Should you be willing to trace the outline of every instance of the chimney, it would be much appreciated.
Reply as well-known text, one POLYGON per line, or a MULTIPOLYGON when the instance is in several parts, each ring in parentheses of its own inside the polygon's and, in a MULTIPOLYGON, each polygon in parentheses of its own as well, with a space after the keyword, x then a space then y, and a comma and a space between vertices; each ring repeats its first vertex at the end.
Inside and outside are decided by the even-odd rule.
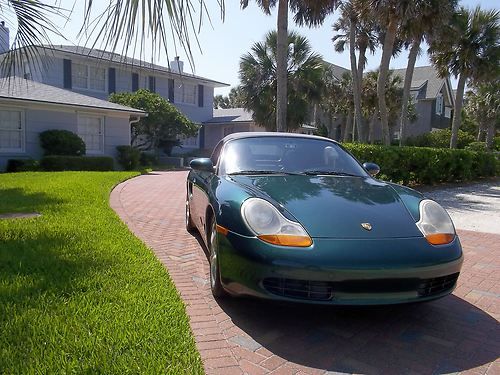
POLYGON ((6 52, 10 49, 9 38, 9 30, 5 25, 5 21, 0 21, 0 53, 2 53, 6 52))
POLYGON ((171 61, 169 65, 170 69, 172 72, 183 73, 183 67, 184 63, 179 58, 179 56, 176 56, 174 61, 171 61))

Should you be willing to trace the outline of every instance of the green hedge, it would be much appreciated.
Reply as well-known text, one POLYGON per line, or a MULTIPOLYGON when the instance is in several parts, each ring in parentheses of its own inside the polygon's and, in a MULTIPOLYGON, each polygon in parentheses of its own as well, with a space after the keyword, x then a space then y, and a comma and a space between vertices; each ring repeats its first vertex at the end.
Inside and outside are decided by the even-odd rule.
POLYGON ((39 170, 39 162, 33 159, 8 159, 6 168, 6 172, 22 172, 35 171, 39 170))
POLYGON ((126 170, 136 170, 139 166, 141 154, 140 150, 137 149, 129 145, 121 145, 116 147, 118 155, 117 158, 119 164, 126 170))
POLYGON ((495 176, 498 168, 498 161, 493 153, 476 152, 467 150, 445 149, 417 147, 402 147, 356 144, 342 144, 361 162, 375 162, 382 168, 379 177, 382 179, 405 184, 430 184, 442 182, 463 181, 473 180, 482 177, 495 176))
POLYGON ((102 156, 98 157, 82 156, 46 156, 41 159, 40 164, 41 168, 45 171, 112 171, 114 168, 114 162, 112 157, 102 156))
POLYGON ((40 133, 39 137, 41 146, 44 150, 44 155, 56 155, 79 156, 85 155, 86 151, 86 147, 84 141, 76 134, 70 131, 54 129, 55 130, 48 130, 40 133))

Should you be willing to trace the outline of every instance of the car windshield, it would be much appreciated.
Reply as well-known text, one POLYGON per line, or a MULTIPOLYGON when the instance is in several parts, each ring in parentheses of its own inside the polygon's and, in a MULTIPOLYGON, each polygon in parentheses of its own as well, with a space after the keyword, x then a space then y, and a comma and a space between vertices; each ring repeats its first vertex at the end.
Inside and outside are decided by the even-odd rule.
POLYGON ((221 156, 219 172, 221 175, 232 174, 292 174, 357 176, 364 177, 368 175, 356 160, 336 143, 314 138, 265 136, 236 139, 227 143, 221 156))

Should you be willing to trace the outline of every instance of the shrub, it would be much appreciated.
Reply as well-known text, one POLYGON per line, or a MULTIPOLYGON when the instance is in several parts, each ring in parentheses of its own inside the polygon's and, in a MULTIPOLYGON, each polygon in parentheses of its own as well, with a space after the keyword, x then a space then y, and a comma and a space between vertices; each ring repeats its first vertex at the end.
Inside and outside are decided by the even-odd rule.
POLYGON ((140 165, 144 167, 151 167, 158 164, 158 159, 156 155, 152 153, 148 152, 141 152, 140 155, 140 165))
POLYGON ((478 152, 485 152, 487 151, 485 142, 480 142, 474 141, 476 142, 472 142, 464 148, 467 150, 478 152))
POLYGON ((344 147, 348 150, 361 162, 371 161, 380 165, 381 169, 380 179, 406 184, 430 184, 451 181, 466 181, 480 177, 495 176, 498 161, 492 153, 475 152, 467 150, 458 150, 417 147, 404 147, 382 146, 359 144, 344 144, 344 147))
POLYGON ((135 170, 138 168, 140 159, 140 150, 128 145, 122 145, 116 147, 118 154, 117 160, 125 170, 135 170))
MULTIPOLYGON (((425 147, 440 148, 449 148, 451 136, 451 129, 442 129, 423 134, 415 137, 406 139, 406 144, 409 146, 425 147)), ((466 147, 469 144, 475 141, 475 138, 470 134, 459 129, 458 133, 457 148, 462 149, 466 147)))
POLYGON ((45 171, 112 171, 114 162, 112 157, 102 156, 97 157, 83 156, 62 156, 52 155, 50 156, 46 156, 41 159, 40 164, 41 168, 45 171))
POLYGON ((33 159, 8 159, 6 168, 6 172, 16 172, 37 171, 39 168, 39 162, 33 159))
POLYGON ((44 155, 57 155, 80 156, 85 155, 86 150, 84 141, 77 135, 71 131, 63 130, 47 130, 39 134, 41 146, 44 150, 44 155))

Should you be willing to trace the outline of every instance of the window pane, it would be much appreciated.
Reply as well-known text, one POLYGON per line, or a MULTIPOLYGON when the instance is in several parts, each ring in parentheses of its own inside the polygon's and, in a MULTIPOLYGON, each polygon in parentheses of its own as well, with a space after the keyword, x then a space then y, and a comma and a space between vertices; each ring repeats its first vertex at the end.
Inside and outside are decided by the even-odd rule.
POLYGON ((105 74, 106 72, 104 68, 92 67, 88 68, 90 69, 89 88, 93 90, 105 91, 105 74))
POLYGON ((103 138, 102 123, 102 118, 98 117, 86 116, 80 116, 78 120, 78 135, 82 138, 85 143, 87 151, 102 151, 103 138))
POLYGON ((88 75, 87 65, 73 63, 72 66, 72 84, 74 87, 81 88, 88 88, 88 81, 87 83, 88 75))
POLYGON ((22 141, 23 137, 23 133, 21 113, 20 111, 0 111, 0 149, 18 150, 21 151, 23 145, 22 141))

